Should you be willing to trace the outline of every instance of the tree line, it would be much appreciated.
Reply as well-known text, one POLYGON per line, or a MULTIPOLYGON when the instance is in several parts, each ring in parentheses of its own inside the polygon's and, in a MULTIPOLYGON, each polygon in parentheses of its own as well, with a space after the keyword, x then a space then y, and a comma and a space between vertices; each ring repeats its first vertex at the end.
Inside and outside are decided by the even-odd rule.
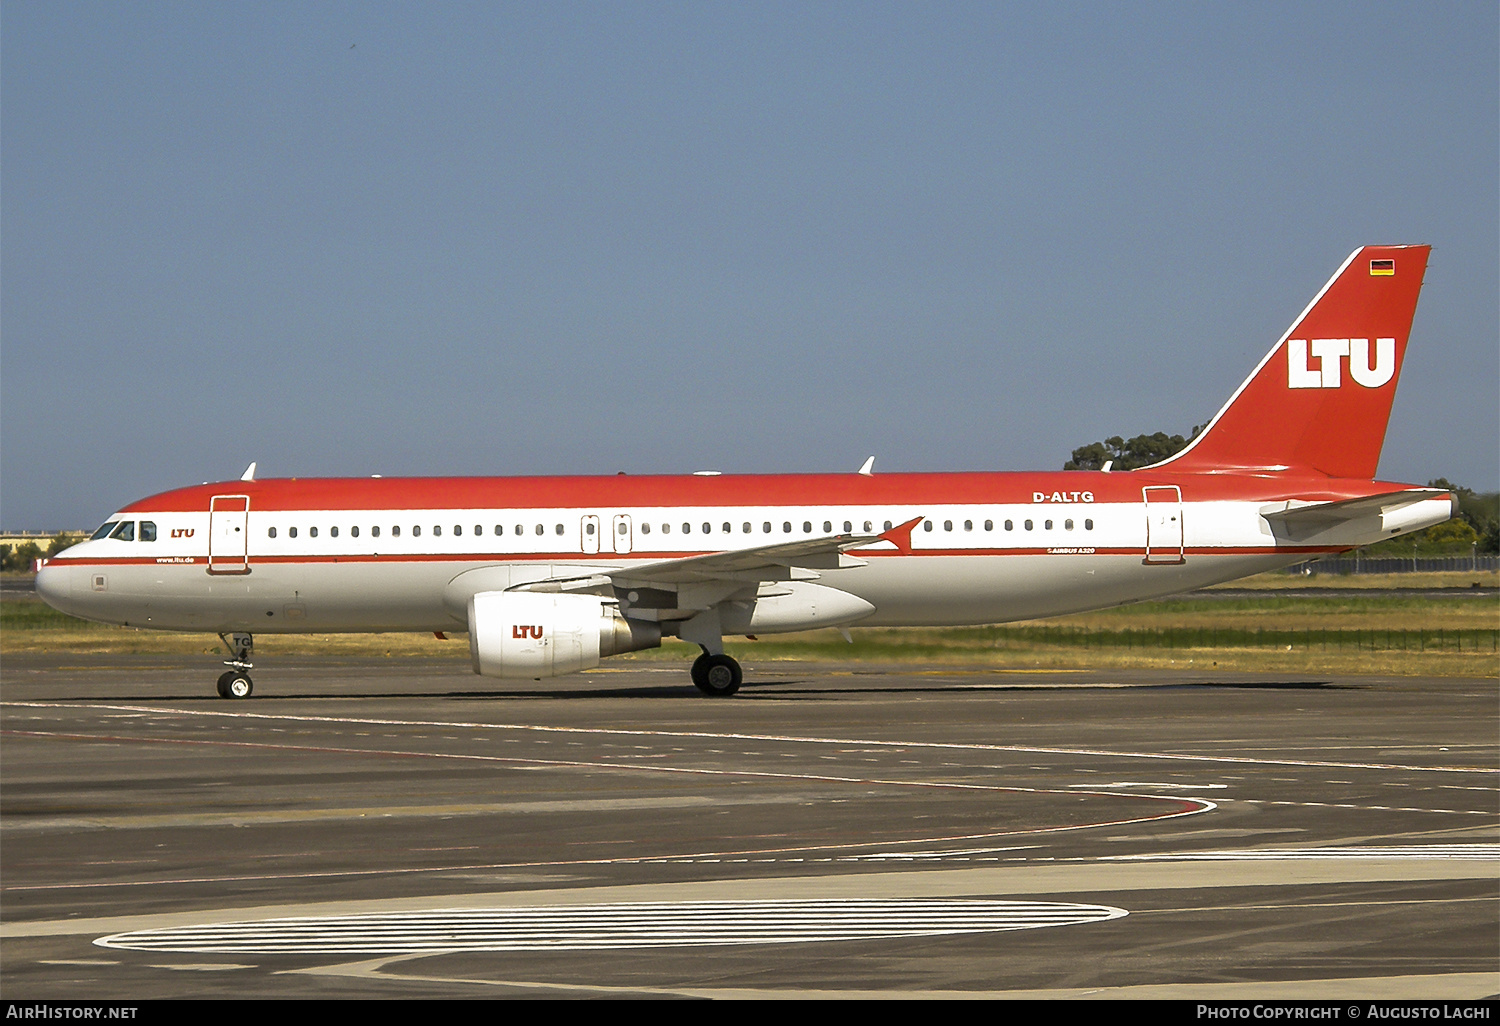
POLYGON ((0 571, 30 571, 36 558, 50 558, 66 548, 84 539, 85 535, 79 534, 60 533, 49 540, 45 549, 36 542, 28 541, 18 545, 8 544, 0 544, 0 571))

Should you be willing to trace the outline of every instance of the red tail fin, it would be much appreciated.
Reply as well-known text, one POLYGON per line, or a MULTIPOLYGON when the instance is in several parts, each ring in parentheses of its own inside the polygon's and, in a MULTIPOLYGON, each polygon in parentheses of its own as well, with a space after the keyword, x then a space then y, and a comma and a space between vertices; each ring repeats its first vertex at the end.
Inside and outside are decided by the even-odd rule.
POLYGON ((1247 468, 1307 468, 1335 477, 1374 478, 1430 248, 1429 246, 1365 247, 1354 252, 1208 426, 1185 450, 1158 466, 1173 464, 1184 470, 1247 468))

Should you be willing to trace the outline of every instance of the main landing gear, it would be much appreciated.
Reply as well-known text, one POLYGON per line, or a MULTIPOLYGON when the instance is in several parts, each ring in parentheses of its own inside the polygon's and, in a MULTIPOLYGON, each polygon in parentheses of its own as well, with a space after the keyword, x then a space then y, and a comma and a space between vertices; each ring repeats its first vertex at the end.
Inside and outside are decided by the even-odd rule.
POLYGON ((253 692, 253 683, 247 671, 254 667, 250 660, 253 650, 253 636, 248 633, 220 633, 219 637, 233 657, 223 663, 232 668, 219 676, 217 683, 217 690, 220 697, 237 699, 248 698, 253 692))
POLYGON ((707 695, 719 697, 727 697, 737 692, 743 680, 742 670, 737 661, 725 654, 711 655, 706 650, 694 662, 691 669, 691 678, 700 691, 707 695))

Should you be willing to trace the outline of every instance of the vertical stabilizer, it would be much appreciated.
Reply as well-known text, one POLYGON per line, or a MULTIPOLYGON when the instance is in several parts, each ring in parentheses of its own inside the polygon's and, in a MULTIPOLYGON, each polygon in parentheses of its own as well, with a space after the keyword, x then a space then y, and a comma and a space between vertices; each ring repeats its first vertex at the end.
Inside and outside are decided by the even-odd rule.
POLYGON ((1287 468, 1310 469, 1335 477, 1372 479, 1375 475, 1429 253, 1430 246, 1379 246, 1356 250, 1199 436, 1182 452, 1159 465, 1200 472, 1218 469, 1287 468))

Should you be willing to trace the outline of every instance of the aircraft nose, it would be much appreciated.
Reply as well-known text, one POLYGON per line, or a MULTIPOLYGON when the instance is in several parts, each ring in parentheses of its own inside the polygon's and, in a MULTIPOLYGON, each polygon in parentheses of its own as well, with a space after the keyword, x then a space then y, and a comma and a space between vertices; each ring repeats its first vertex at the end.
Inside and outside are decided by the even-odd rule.
POLYGON ((45 565, 37 573, 34 586, 39 597, 50 606, 62 611, 70 596, 70 568, 65 566, 45 565))

